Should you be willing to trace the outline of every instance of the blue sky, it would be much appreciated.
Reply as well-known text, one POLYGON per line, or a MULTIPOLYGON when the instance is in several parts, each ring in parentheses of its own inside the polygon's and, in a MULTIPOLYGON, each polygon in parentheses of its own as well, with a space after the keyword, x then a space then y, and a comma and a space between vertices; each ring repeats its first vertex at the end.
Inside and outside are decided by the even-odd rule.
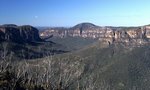
POLYGON ((72 26, 79 23, 85 22, 89 22, 102 26, 137 26, 141 25, 150 24, 150 0, 0 0, 0 24, 6 24, 11 23, 19 25, 28 24, 35 26, 72 26))

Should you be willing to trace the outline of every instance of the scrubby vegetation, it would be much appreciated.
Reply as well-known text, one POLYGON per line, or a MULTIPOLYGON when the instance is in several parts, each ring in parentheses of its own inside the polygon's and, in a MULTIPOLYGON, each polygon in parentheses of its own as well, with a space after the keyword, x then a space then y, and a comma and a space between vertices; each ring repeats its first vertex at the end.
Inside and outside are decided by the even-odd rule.
MULTIPOLYGON (((84 66, 80 66, 83 65, 77 61, 73 62, 73 63, 68 60, 70 59, 59 59, 59 58, 54 60, 51 55, 51 57, 44 58, 43 60, 37 60, 29 61, 25 60, 19 61, 9 61, 5 59, 1 60, 0 77, 0 88, 6 90, 10 89, 15 90, 27 90, 25 89, 34 90, 68 90, 74 83, 74 82, 78 81, 84 69, 84 66)), ((74 88, 76 88, 75 86, 74 88)))
POLYGON ((98 47, 100 46, 92 46, 82 50, 70 53, 67 53, 59 55, 48 56, 44 58, 38 59, 28 60, 24 59, 20 60, 14 60, 10 59, 14 56, 9 56, 9 59, 6 55, 5 52, 1 53, 2 58, 0 62, 0 89, 7 90, 27 90, 25 89, 32 90, 149 90, 150 68, 150 60, 149 62, 150 54, 150 47, 148 46, 130 48, 121 46, 122 45, 110 45, 110 46, 103 48, 98 47))

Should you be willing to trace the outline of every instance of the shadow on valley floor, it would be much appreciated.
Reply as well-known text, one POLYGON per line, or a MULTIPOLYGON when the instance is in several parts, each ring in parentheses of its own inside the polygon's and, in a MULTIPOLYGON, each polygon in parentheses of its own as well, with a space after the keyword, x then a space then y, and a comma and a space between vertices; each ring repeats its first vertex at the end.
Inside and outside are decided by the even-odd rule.
POLYGON ((49 41, 44 41, 46 42, 36 42, 22 43, 6 42, 2 42, 0 45, 0 49, 1 55, 5 55, 4 54, 9 57, 11 56, 14 59, 18 59, 16 58, 23 59, 30 59, 43 58, 43 57, 52 55, 65 53, 69 51, 61 50, 60 46, 53 42, 49 41))

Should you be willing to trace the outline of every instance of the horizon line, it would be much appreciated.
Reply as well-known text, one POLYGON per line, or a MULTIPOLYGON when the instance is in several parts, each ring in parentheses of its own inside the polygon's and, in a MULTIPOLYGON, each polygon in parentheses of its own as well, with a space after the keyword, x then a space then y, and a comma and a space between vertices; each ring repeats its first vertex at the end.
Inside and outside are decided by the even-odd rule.
POLYGON ((0 24, 0 26, 7 25, 14 25, 21 26, 28 25, 36 27, 49 27, 53 28, 57 27, 61 27, 64 28, 62 27, 66 28, 73 27, 80 24, 86 23, 93 24, 97 26, 104 27, 138 27, 150 25, 150 24, 136 25, 129 25, 131 26, 127 25, 99 25, 94 23, 88 22, 81 22, 83 23, 78 23, 73 25, 65 26, 61 25, 59 26, 55 25, 57 26, 51 25, 39 25, 25 24, 19 24, 13 23, 9 23, 5 24, 7 23, 3 24, 0 24))

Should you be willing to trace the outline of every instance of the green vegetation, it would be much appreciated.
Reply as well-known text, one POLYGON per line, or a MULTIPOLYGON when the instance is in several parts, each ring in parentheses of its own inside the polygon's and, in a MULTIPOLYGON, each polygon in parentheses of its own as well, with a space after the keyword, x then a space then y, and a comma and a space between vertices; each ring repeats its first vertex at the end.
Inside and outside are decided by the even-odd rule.
POLYGON ((101 44, 97 44, 75 52, 51 56, 40 59, 33 60, 27 61, 26 60, 20 61, 15 61, 8 63, 8 61, 4 62, 1 62, 1 66, 3 69, 1 68, 0 78, 0 84, 1 88, 7 88, 13 87, 11 86, 6 86, 12 84, 15 90, 17 90, 15 88, 21 88, 28 89, 37 90, 37 88, 41 88, 39 90, 45 89, 48 90, 103 90, 149 90, 149 86, 150 84, 149 80, 150 76, 149 77, 150 71, 150 60, 149 62, 150 54, 150 47, 148 46, 130 48, 128 47, 124 47, 120 45, 111 45, 107 47, 103 48, 99 48, 101 44), (9 81, 7 80, 18 80, 16 81, 9 81), (12 79, 7 79, 9 77, 12 79), (7 67, 5 66, 8 65, 7 67), (5 74, 8 73, 10 74, 5 74))
POLYGON ((62 49, 64 49, 68 51, 77 50, 78 50, 87 46, 88 46, 97 41, 97 39, 86 38, 78 37, 68 37, 70 36, 62 38, 58 37, 53 37, 48 40, 50 40, 56 43, 61 45, 62 47, 62 49))
MULTIPOLYGON (((33 59, 40 58, 51 55, 64 53, 68 51, 62 50, 61 51, 61 46, 59 46, 59 45, 52 42, 38 42, 30 43, 20 44, 12 42, 1 42, 0 47, 0 55, 2 55, 4 52, 8 59, 11 55, 12 57, 10 58, 14 60, 27 59, 33 59)), ((0 58, 1 59, 3 57, 0 57, 0 58)))

